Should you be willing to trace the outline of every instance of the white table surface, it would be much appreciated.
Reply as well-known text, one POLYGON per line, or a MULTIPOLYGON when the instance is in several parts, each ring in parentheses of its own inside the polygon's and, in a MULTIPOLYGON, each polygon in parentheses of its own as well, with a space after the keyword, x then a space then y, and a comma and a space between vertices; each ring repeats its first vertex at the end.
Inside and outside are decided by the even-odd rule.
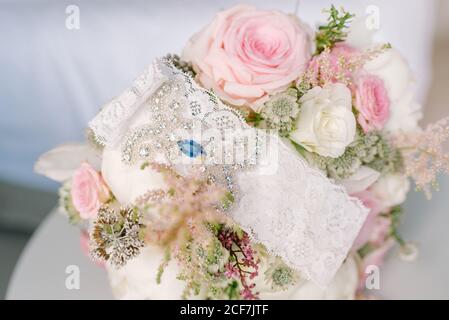
POLYGON ((37 230, 25 248, 15 268, 7 290, 6 299, 113 299, 105 270, 92 263, 88 257, 82 252, 80 244, 80 232, 78 228, 69 224, 65 216, 54 210, 43 222, 37 230), (80 281, 80 290, 68 290, 65 284, 67 276, 66 269, 68 265, 75 265, 79 267, 80 281))
MULTIPOLYGON (((82 253, 79 243, 79 233, 78 229, 68 224, 66 218, 55 211, 51 213, 38 229, 24 250, 13 274, 7 294, 7 299, 111 299, 112 295, 108 283, 105 271, 94 264, 82 253), (67 276, 65 272, 68 265, 77 265, 80 269, 80 290, 68 290, 65 285, 65 280, 67 276)), ((449 178, 444 177, 441 181, 441 192, 435 193, 432 202, 427 201, 422 194, 411 192, 405 206, 407 214, 401 230, 406 239, 412 239, 420 244, 420 254, 418 260, 412 263, 403 262, 397 257, 395 248, 381 271, 381 290, 371 292, 388 299, 449 299, 449 293, 449 221, 448 198, 449 192, 449 178)))

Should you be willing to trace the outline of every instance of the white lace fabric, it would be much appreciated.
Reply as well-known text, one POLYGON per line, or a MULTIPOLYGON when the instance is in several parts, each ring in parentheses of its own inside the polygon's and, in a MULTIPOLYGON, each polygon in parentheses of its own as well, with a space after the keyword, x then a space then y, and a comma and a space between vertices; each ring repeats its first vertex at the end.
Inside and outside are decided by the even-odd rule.
POLYGON ((236 209, 232 211, 231 215, 251 236, 254 240, 265 245, 270 253, 281 257, 290 266, 300 271, 303 276, 321 286, 325 286, 331 281, 346 257, 367 216, 368 211, 358 200, 350 197, 342 187, 333 183, 319 171, 311 167, 301 158, 285 146, 279 141, 280 146, 278 156, 276 160, 278 168, 275 173, 267 175, 257 169, 243 172, 238 175, 238 183, 240 190, 240 197, 236 209))
MULTIPOLYGON (((341 186, 335 184, 316 169, 311 167, 296 153, 284 145, 277 136, 266 136, 261 131, 259 135, 269 139, 270 146, 267 153, 261 155, 257 165, 250 168, 237 171, 234 176, 238 191, 235 204, 228 214, 247 231, 253 240, 263 244, 271 253, 281 257, 289 265, 320 286, 326 286, 332 279, 346 257, 367 216, 368 211, 356 198, 351 198, 341 186)), ((188 111, 189 116, 207 125, 221 129, 245 128, 253 131, 238 113, 225 105, 213 94, 197 85, 192 79, 163 60, 156 60, 134 83, 131 88, 103 108, 99 114, 91 121, 90 126, 101 144, 110 145, 122 141, 132 128, 133 115, 137 115, 142 121, 139 109, 148 108, 148 100, 163 83, 182 85, 181 90, 175 95, 188 111)))

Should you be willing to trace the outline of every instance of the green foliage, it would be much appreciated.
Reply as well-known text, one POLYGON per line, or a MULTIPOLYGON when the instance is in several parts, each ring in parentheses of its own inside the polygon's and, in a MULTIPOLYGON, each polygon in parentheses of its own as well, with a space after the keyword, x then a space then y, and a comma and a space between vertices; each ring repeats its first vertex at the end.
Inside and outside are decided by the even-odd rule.
POLYGON ((338 10, 332 5, 330 9, 326 11, 329 15, 327 24, 319 27, 319 30, 316 36, 316 54, 322 53, 325 49, 333 47, 335 43, 340 42, 345 40, 347 34, 346 30, 354 17, 354 15, 347 12, 343 9, 338 10))
POLYGON ((231 207, 235 200, 233 194, 229 192, 226 192, 223 200, 222 201, 222 207, 225 211, 226 210, 231 207))
POLYGON ((401 206, 396 206, 391 209, 389 216, 390 215, 391 222, 390 229, 390 236, 392 236, 402 247, 406 244, 402 237, 400 235, 398 231, 398 228, 401 222, 401 218, 404 212, 401 206))
POLYGON ((60 189, 59 190, 59 205, 60 209, 64 211, 68 218, 70 223, 74 225, 78 224, 81 222, 81 218, 79 213, 74 206, 72 201, 71 190, 71 185, 70 181, 65 183, 64 183, 60 189))
POLYGON ((156 279, 157 284, 159 284, 161 283, 161 279, 164 271, 171 258, 170 252, 169 248, 166 248, 163 260, 158 268, 156 279))
POLYGON ((263 120, 264 120, 261 114, 254 111, 250 111, 248 115, 247 115, 245 119, 247 123, 251 123, 256 127, 258 127, 263 120))
MULTIPOLYGON (((309 162, 325 172, 326 172, 328 177, 335 179, 344 179, 349 177, 355 173, 363 164, 383 174, 398 172, 402 171, 402 159, 399 151, 393 148, 387 140, 378 133, 373 132, 366 134, 359 132, 353 143, 347 147, 344 154, 338 158, 324 157, 314 153, 309 153, 304 150, 299 153, 304 155, 309 162)), ((299 152, 298 147, 296 147, 299 152)))

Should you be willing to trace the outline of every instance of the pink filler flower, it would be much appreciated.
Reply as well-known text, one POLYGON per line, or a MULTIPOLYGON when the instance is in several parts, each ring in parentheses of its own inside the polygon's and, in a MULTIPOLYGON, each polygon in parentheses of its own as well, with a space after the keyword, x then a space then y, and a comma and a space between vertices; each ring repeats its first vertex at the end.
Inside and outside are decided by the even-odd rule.
MULTIPOLYGON (((360 54, 360 51, 343 42, 335 44, 335 45, 330 52, 324 52, 312 58, 308 66, 308 71, 311 72, 312 77, 311 81, 316 85, 322 86, 330 82, 331 83, 341 82, 343 81, 336 76, 344 77, 347 81, 351 82, 353 77, 353 72, 349 69, 345 69, 344 65, 350 63, 353 58, 360 54), (341 65, 342 60, 345 63, 341 65)), ((353 91, 353 86, 351 83, 350 89, 353 91)))

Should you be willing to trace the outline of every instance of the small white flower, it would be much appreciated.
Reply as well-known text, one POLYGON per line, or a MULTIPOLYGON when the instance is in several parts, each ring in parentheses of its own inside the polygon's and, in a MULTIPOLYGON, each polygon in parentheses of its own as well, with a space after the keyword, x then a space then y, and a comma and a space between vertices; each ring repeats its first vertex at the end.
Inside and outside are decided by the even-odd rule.
POLYGON ((398 205, 404 202, 407 194, 410 188, 410 183, 407 177, 403 175, 399 174, 391 174, 381 177, 371 188, 371 189, 379 200, 380 200, 385 207, 390 207, 398 205))
POLYGON ((343 84, 338 83, 334 84, 329 84, 324 87, 315 87, 308 91, 300 100, 301 107, 299 117, 297 121, 296 130, 291 133, 290 139, 299 144, 309 151, 315 152, 323 156, 337 158, 343 154, 347 146, 354 141, 356 130, 356 121, 352 109, 352 100, 350 90, 343 84))
POLYGON ((419 250, 416 244, 409 242, 408 242, 401 246, 399 253, 399 257, 404 261, 409 262, 417 261, 415 260, 417 259, 419 254, 419 250))
POLYGON ((273 96, 265 103, 261 113, 263 117, 266 121, 270 129, 279 130, 281 133, 291 131, 293 125, 293 121, 297 116, 299 112, 299 106, 297 100, 297 93, 295 89, 290 89, 288 90, 277 94, 273 96))

